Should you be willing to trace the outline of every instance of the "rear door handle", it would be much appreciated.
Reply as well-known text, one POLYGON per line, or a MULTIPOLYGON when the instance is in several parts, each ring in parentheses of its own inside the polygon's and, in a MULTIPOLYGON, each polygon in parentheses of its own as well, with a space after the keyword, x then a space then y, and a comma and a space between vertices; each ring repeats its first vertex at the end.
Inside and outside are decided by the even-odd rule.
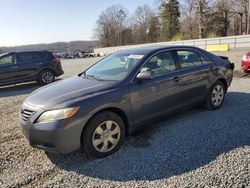
POLYGON ((10 68, 15 69, 20 68, 17 66, 15 66, 10 68))
POLYGON ((218 69, 215 67, 210 67, 209 70, 212 71, 216 71, 218 69))
POLYGON ((177 76, 173 78, 174 83, 175 82, 179 82, 180 80, 181 79, 177 76))

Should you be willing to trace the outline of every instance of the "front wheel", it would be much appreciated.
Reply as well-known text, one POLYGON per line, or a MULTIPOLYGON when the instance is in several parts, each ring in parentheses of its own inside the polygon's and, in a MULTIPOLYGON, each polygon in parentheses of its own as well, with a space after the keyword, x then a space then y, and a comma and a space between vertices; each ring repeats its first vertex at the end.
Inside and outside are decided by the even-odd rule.
POLYGON ((209 92, 209 94, 206 101, 205 107, 210 110, 215 110, 219 108, 220 108, 224 101, 226 90, 225 85, 220 81, 216 81, 214 85, 211 88, 209 92))
POLYGON ((125 128, 123 120, 116 114, 112 112, 103 112, 99 114, 98 114, 91 119, 84 130, 82 136, 82 145, 85 152, 90 155, 96 157, 104 157, 109 155, 117 151, 120 147, 124 140, 125 134, 125 128))

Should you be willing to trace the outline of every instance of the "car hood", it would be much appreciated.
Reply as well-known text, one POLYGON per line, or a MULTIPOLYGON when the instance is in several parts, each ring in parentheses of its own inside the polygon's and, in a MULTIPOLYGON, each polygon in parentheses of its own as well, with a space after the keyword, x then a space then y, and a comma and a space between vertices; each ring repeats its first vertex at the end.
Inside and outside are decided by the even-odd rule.
POLYGON ((68 79, 56 82, 47 86, 41 88, 33 92, 25 101, 26 104, 33 106, 39 107, 46 110, 47 109, 56 108, 64 106, 68 106, 70 102, 82 100, 87 97, 112 90, 113 86, 114 86, 115 82, 111 81, 99 81, 94 79, 90 79, 84 78, 77 76, 75 76, 68 79))

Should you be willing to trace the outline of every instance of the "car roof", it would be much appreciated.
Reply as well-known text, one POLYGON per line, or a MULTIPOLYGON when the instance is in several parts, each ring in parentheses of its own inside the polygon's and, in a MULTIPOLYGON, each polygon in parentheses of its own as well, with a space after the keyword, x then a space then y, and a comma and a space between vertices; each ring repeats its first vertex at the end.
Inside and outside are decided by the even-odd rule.
POLYGON ((23 50, 25 51, 16 51, 12 53, 30 53, 43 52, 50 52, 47 50, 31 50, 27 51, 23 50))
POLYGON ((40 52, 51 53, 53 53, 47 50, 39 50, 41 51, 37 50, 35 51, 16 51, 4 53, 1 53, 0 56, 1 57, 8 55, 11 55, 21 53, 33 53, 40 52))
POLYGON ((156 46, 153 46, 138 48, 127 49, 123 50, 117 51, 117 53, 126 53, 130 54, 132 53, 137 54, 148 55, 162 50, 169 49, 181 48, 188 49, 193 49, 200 50, 202 49, 192 46, 176 46, 178 45, 172 46, 167 46, 160 45, 156 46))
POLYGON ((30 53, 43 52, 50 52, 47 50, 31 50, 27 51, 13 51, 5 53, 1 53, 0 56, 9 55, 7 54, 21 53, 30 53))

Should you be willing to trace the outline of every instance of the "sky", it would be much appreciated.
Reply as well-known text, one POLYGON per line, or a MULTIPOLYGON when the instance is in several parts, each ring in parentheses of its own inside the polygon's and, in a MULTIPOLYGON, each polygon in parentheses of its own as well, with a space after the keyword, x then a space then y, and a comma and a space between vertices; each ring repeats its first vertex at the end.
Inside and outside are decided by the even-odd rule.
POLYGON ((153 9, 157 9, 157 0, 82 0, 0 0, 0 46, 12 46, 29 44, 48 43, 61 41, 86 40, 93 40, 93 31, 97 20, 102 11, 113 5, 119 4, 123 5, 131 15, 137 7, 148 3, 153 9))

